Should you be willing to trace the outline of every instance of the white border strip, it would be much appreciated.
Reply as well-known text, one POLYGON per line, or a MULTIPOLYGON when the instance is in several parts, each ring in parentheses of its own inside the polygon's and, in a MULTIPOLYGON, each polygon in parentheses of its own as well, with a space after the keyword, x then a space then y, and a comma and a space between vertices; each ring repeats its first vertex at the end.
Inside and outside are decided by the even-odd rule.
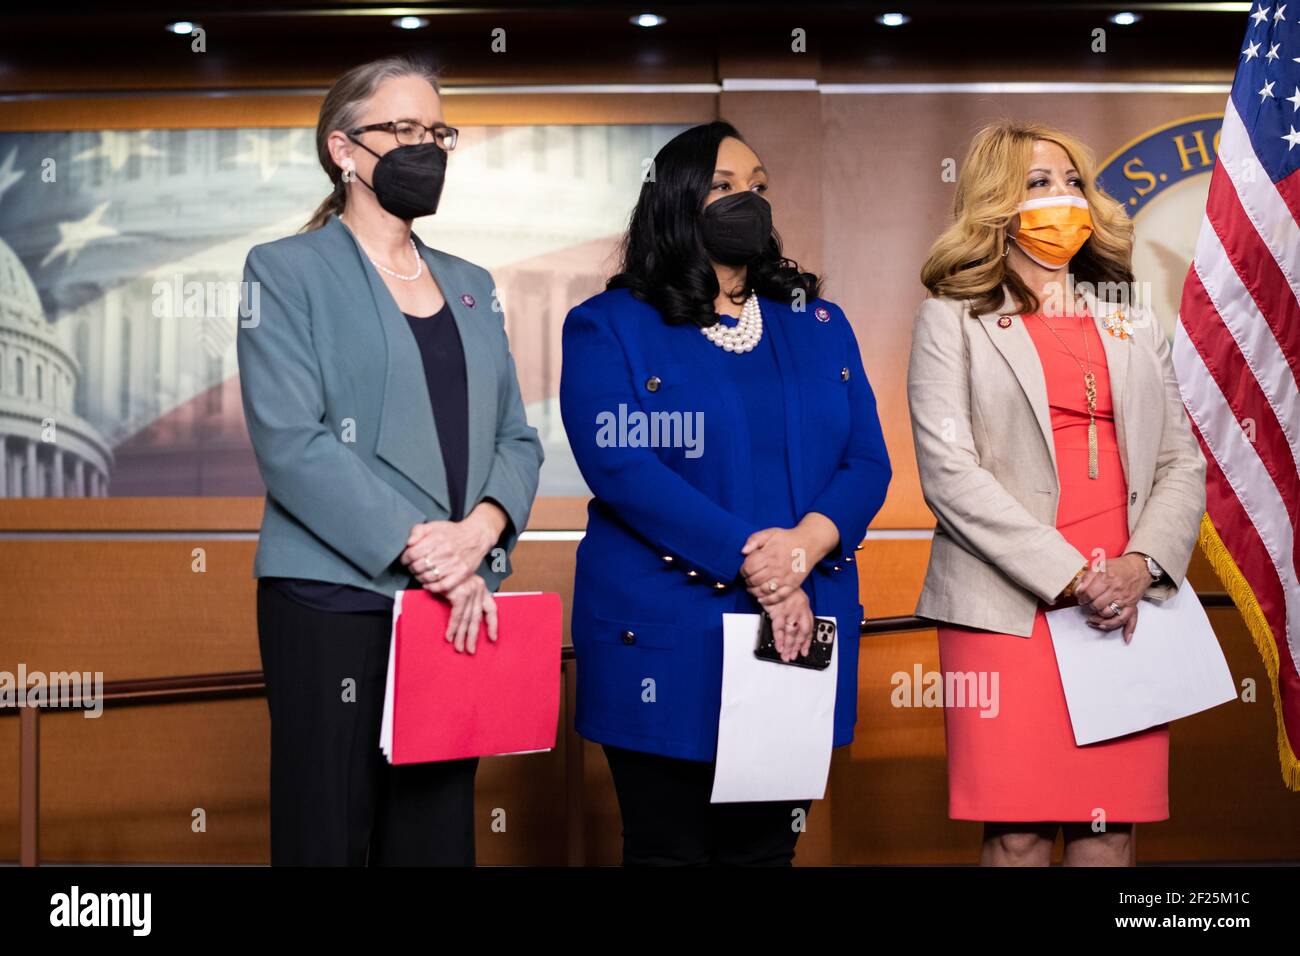
POLYGON ((1231 83, 1123 82, 1017 81, 1013 82, 915 83, 835 83, 821 84, 817 89, 824 94, 902 94, 935 93, 1007 94, 1075 93, 1183 93, 1188 94, 1231 93, 1231 83))
POLYGON ((482 86, 442 87, 442 95, 497 95, 502 94, 523 95, 578 94, 668 94, 695 93, 716 94, 724 88, 718 83, 682 83, 678 84, 578 84, 556 85, 482 86))
MULTIPOLYGON (((1133 93, 1228 94, 1232 83, 1018 81, 1014 82, 819 83, 814 79, 780 78, 728 78, 719 83, 610 84, 557 84, 443 87, 443 94, 451 96, 498 95, 555 95, 718 94, 722 92, 804 91, 832 95, 965 94, 1133 93)), ((144 90, 138 89, 0 93, 0 102, 60 99, 193 96, 222 97, 269 95, 322 96, 325 88, 296 87, 216 90, 204 89, 144 90)))
POLYGON ((824 83, 819 83, 814 79, 784 78, 724 78, 721 84, 597 84, 445 87, 443 92, 448 95, 529 94, 613 94, 801 91, 835 95, 876 95, 950 93, 983 94, 1117 93, 1144 93, 1227 94, 1231 92, 1231 83, 1022 81, 1008 82, 824 83))
POLYGON ((722 91, 818 91, 819 87, 818 82, 812 78, 789 78, 785 79, 773 78, 724 78, 722 82, 722 91))

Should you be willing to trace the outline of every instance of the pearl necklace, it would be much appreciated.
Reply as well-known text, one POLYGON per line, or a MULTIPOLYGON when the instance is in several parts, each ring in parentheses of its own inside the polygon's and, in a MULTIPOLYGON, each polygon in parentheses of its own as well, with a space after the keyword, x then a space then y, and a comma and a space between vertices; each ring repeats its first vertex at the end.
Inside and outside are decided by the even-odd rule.
POLYGON ((413 281, 417 279, 422 275, 423 269, 423 262, 422 258, 419 254, 415 244, 413 236, 409 241, 417 262, 417 268, 414 274, 410 275, 403 275, 382 265, 367 255, 374 266, 381 271, 395 278, 405 281, 413 281))
POLYGON ((712 343, 729 352, 744 353, 753 349, 762 337, 762 318, 756 293, 752 293, 745 302, 737 325, 733 327, 726 325, 720 321, 711 326, 701 327, 701 331, 712 343))

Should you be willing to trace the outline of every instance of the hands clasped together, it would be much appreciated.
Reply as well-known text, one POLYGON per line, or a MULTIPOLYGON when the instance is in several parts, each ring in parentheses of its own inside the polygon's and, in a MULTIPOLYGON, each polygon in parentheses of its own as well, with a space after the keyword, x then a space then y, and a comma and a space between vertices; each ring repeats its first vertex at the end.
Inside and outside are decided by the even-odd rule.
POLYGON ((817 512, 811 512, 794 528, 767 528, 756 532, 749 537, 741 551, 746 557, 740 572, 748 591, 771 617, 776 648, 783 661, 792 661, 797 655, 807 656, 811 646, 814 616, 806 593, 801 586, 811 567, 824 558, 839 541, 839 531, 829 519, 817 512))
POLYGON ((457 651, 475 653, 480 622, 486 622, 488 639, 497 640, 497 614, 494 599, 484 580, 477 572, 485 556, 498 539, 505 524, 505 513, 491 501, 479 505, 462 521, 437 520, 414 525, 400 559, 423 588, 446 599, 452 607, 444 639, 454 644, 457 651))
POLYGON ((1122 627, 1125 643, 1130 642, 1136 626, 1138 611, 1137 603, 1153 582, 1144 557, 1135 553, 1130 553, 1108 560, 1100 570, 1085 569, 1075 581, 1073 596, 1088 613, 1087 622, 1100 630, 1109 631, 1122 627))

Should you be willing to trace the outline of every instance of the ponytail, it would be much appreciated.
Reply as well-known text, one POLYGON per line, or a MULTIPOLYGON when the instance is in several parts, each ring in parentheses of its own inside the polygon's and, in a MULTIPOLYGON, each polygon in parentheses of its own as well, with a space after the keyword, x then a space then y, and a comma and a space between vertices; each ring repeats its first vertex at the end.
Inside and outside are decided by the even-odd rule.
POLYGON ((334 190, 317 206, 309 221, 298 231, 305 232, 321 228, 328 222, 331 215, 342 214, 346 206, 346 189, 341 178, 335 182, 334 190))

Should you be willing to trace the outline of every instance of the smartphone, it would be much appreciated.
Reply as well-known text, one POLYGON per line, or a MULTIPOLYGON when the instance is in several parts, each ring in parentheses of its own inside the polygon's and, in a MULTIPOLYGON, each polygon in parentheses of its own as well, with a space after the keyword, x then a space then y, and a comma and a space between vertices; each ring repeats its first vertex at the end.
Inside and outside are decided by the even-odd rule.
POLYGON ((814 630, 808 656, 798 655, 790 661, 783 661, 775 645, 772 620, 767 613, 762 612, 759 632, 754 654, 759 659, 779 663, 819 670, 824 670, 829 666, 836 634, 836 622, 832 619, 814 618, 814 630))

